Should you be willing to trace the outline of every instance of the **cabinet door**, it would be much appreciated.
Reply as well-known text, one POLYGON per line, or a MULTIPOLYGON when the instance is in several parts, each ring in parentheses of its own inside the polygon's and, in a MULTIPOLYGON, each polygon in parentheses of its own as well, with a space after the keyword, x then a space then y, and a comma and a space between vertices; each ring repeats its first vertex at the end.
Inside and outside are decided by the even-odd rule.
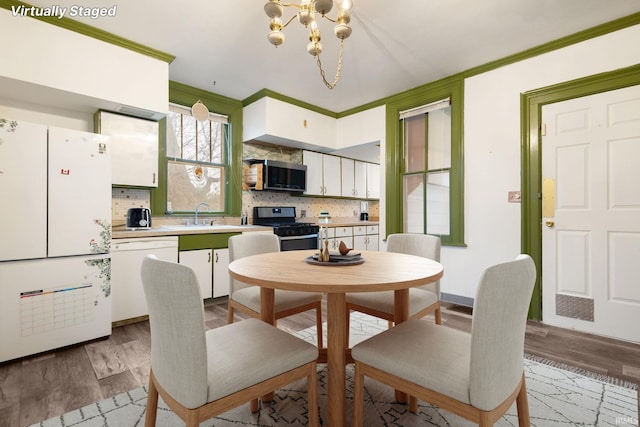
POLYGON ((366 197, 373 199, 379 199, 380 195, 380 165, 372 163, 366 163, 367 171, 367 193, 366 197))
POLYGON ((358 250, 367 250, 367 236, 363 235, 357 235, 353 237, 353 249, 358 250))
POLYGON ((201 249, 203 250, 183 251, 179 251, 179 263, 182 264, 187 265, 193 269, 199 282, 202 299, 212 298, 212 255, 213 251, 210 249, 201 249))
POLYGON ((307 166, 306 180, 307 190, 304 194, 311 195, 324 195, 323 174, 323 155, 320 153, 309 151, 303 151, 303 164, 307 166))
POLYGON ((340 171, 341 165, 341 157, 330 155, 323 155, 323 179, 325 191, 323 195, 328 196, 341 197, 341 175, 340 171))
POLYGON ((355 162, 353 159, 341 158, 341 197, 355 197, 355 171, 354 166, 355 162))
POLYGON ((112 184, 117 185, 151 187, 158 187, 158 161, 159 131, 158 122, 101 111, 99 115, 99 123, 100 133, 111 136, 112 154, 112 184))
POLYGON ((367 235, 367 250, 372 251, 378 251, 379 249, 379 236, 380 235, 377 234, 373 235, 367 235))
POLYGON ((228 271, 229 259, 229 252, 227 248, 219 249, 214 250, 213 280, 213 297, 215 298, 228 295, 230 290, 230 279, 228 271))
POLYGON ((366 163, 359 161, 355 161, 355 171, 354 180, 355 192, 354 196, 360 198, 366 198, 367 190, 367 170, 366 163))

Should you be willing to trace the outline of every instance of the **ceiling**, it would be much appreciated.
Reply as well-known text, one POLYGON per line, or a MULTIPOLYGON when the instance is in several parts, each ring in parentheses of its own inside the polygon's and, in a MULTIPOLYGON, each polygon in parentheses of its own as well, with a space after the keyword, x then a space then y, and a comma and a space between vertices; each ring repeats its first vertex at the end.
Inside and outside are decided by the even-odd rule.
MULTIPOLYGON (((322 83, 315 59, 305 51, 309 33, 296 20, 284 29, 286 41, 276 49, 267 41, 268 19, 263 10, 264 0, 192 0, 188 2, 159 2, 155 0, 118 1, 116 17, 74 18, 93 26, 175 56, 169 68, 170 79, 235 99, 242 100, 265 88, 335 112, 341 112, 510 55, 640 11, 640 0, 405 0, 398 2, 375 0, 354 0, 351 23, 352 35, 345 42, 342 76, 336 88, 330 91, 322 83)), ((318 26, 323 33, 324 50, 321 57, 328 80, 332 82, 337 64, 338 42, 333 35, 333 24, 323 20, 318 26)), ((100 0, 82 0, 85 7, 111 7, 115 2, 100 0)), ((56 0, 55 4, 64 7, 78 4, 77 0, 56 0)), ((29 3, 35 6, 51 7, 50 0, 34 0, 29 3)), ((295 8, 285 8, 285 18, 291 16, 295 8)))

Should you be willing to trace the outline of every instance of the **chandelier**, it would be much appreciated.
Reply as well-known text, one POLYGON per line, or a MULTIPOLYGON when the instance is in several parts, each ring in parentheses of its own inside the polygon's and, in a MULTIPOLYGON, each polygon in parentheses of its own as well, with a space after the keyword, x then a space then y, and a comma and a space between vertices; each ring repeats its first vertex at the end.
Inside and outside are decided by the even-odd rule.
POLYGON ((337 18, 333 19, 326 15, 331 11, 334 2, 330 0, 302 0, 300 5, 282 3, 278 0, 268 0, 264 7, 265 12, 270 19, 270 31, 268 39, 276 48, 284 42, 285 38, 282 30, 297 17, 300 23, 309 29, 309 42, 307 46, 307 52, 315 57, 323 81, 327 88, 332 89, 338 84, 341 72, 344 44, 344 40, 350 36, 352 31, 349 26, 350 18, 351 0, 342 0, 338 6, 337 18), (323 47, 321 43, 321 34, 316 21, 317 16, 325 19, 336 24, 334 28, 334 34, 340 41, 340 46, 337 69, 333 82, 327 81, 320 57, 323 47), (283 24, 282 18, 284 11, 284 7, 294 7, 298 9, 297 13, 290 18, 283 24))

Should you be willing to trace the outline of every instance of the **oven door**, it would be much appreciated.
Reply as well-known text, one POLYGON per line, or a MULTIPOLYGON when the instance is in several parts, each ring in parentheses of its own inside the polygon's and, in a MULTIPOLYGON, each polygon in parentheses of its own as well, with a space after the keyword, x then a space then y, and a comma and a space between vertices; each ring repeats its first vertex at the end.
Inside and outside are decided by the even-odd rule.
POLYGON ((301 250, 318 249, 318 234, 309 234, 311 235, 293 236, 279 236, 280 242, 280 247, 281 251, 301 250))

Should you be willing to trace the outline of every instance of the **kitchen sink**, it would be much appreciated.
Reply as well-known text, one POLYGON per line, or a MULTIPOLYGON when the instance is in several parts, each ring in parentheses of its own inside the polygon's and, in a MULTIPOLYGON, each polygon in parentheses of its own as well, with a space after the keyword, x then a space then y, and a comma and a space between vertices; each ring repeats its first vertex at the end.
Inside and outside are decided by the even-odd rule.
POLYGON ((207 224, 205 225, 170 225, 162 226, 162 228, 174 231, 178 231, 201 230, 210 230, 215 231, 213 230, 234 229, 242 226, 236 225, 215 224, 211 225, 207 224))

